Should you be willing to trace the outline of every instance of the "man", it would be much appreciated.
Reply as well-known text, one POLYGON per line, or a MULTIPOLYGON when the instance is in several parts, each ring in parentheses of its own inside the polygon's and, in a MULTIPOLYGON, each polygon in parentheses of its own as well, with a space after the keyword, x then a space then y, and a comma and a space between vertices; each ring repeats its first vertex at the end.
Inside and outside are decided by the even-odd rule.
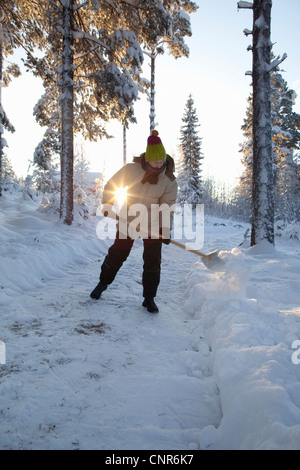
MULTIPOLYGON (((146 209, 150 228, 140 234, 144 244, 143 259, 144 263, 143 270, 143 294, 144 300, 142 305, 150 312, 158 312, 158 308, 154 300, 160 280, 161 254, 162 242, 169 245, 172 213, 169 219, 169 223, 163 226, 158 211, 154 212, 154 207, 165 205, 171 207, 176 202, 177 190, 177 183, 174 173, 174 161, 166 152, 157 131, 153 130, 147 141, 146 152, 135 158, 133 162, 122 167, 106 184, 103 194, 103 213, 106 217, 115 201, 117 188, 127 188, 127 212, 136 204, 143 205, 146 209), (158 234, 152 232, 152 226, 159 227, 158 234)), ((121 219, 114 243, 109 249, 101 268, 100 281, 90 295, 94 299, 99 299, 101 295, 113 281, 117 273, 130 253, 134 240, 132 236, 120 232, 121 219)))

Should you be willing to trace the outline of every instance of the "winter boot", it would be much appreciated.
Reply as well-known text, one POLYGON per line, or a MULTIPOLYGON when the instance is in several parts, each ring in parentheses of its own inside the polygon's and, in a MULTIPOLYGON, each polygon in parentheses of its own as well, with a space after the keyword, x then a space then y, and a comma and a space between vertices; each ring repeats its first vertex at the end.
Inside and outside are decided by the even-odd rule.
POLYGON ((104 283, 99 282, 95 289, 91 292, 90 297, 94 299, 99 299, 103 291, 105 291, 107 288, 107 284, 102 284, 104 283))
POLYGON ((158 307, 157 306, 154 301, 154 298, 152 297, 145 297, 145 298, 142 305, 147 308, 148 312, 155 313, 159 311, 158 307))

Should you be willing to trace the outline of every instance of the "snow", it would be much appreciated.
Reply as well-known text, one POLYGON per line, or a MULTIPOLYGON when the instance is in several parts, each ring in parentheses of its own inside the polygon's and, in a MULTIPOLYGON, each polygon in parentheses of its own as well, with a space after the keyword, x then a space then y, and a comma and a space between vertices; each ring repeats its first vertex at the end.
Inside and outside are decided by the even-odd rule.
POLYGON ((251 2, 243 1, 239 1, 238 4, 238 9, 252 9, 253 7, 253 3, 251 2))
POLYGON ((268 25, 265 20, 264 15, 263 13, 262 13, 255 22, 255 26, 258 28, 262 30, 267 29, 268 29, 268 25))
POLYGON ((299 324, 300 260, 299 239, 289 239, 287 230, 276 242, 275 248, 264 242, 250 249, 243 236, 248 226, 234 221, 206 217, 204 253, 220 248, 220 257, 224 262, 222 270, 211 271, 193 254, 172 245, 163 246, 162 278, 157 298, 160 312, 152 316, 141 305, 142 242, 137 240, 129 257, 114 282, 97 302, 90 299, 89 294, 98 281, 100 266, 111 242, 98 239, 95 232, 99 217, 90 217, 82 222, 77 217, 72 227, 62 224, 53 213, 40 210, 35 202, 21 198, 20 193, 5 195, 0 202, 1 239, 0 302, 0 334, 2 357, 5 345, 6 364, 0 364, 1 418, 0 449, 23 449, 180 450, 190 453, 202 449, 300 449, 300 403, 299 324))
POLYGON ((287 57, 287 55, 285 52, 282 57, 271 62, 270 67, 269 65, 268 71, 271 71, 277 68, 279 64, 280 65, 287 57))

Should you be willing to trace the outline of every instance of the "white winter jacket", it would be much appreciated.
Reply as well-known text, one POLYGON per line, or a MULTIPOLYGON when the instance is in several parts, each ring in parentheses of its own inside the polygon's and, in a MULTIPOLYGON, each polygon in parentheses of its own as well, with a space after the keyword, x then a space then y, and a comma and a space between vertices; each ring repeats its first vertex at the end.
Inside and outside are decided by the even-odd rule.
POLYGON ((119 188, 127 188, 127 222, 130 223, 134 220, 138 221, 139 214, 135 210, 140 208, 142 211, 147 212, 148 226, 148 233, 146 236, 157 234, 152 232, 154 226, 157 233, 157 227, 159 227, 163 234, 168 239, 172 223, 172 211, 171 211, 168 224, 163 217, 159 215, 158 208, 168 207, 169 208, 175 207, 177 192, 177 182, 174 173, 174 162, 172 158, 167 155, 166 166, 158 176, 157 184, 152 184, 148 182, 143 183, 142 181, 145 175, 145 171, 142 166, 141 161, 143 156, 135 158, 133 162, 125 165, 107 182, 104 189, 102 202, 103 204, 103 212, 107 211, 109 206, 114 204, 116 196, 116 190, 119 188))

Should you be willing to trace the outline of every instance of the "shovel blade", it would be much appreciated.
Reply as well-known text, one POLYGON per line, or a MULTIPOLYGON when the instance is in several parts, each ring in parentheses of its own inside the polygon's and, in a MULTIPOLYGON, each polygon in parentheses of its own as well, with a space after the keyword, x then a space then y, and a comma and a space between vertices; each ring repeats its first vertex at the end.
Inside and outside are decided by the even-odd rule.
POLYGON ((219 252, 219 250, 215 250, 207 255, 207 257, 203 258, 202 259, 203 262, 208 269, 214 271, 224 271, 225 269, 225 265, 223 260, 218 256, 219 252))

